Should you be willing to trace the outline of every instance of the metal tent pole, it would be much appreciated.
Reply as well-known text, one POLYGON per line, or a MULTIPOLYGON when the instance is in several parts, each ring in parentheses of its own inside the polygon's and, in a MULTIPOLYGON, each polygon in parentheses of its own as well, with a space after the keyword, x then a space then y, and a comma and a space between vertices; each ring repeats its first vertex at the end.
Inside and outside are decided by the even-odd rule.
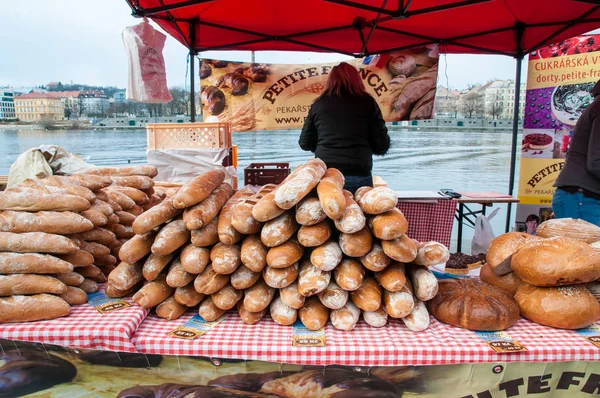
MULTIPOLYGON (((523 57, 521 56, 516 58, 515 96, 514 104, 513 129, 511 151, 511 159, 508 194, 512 196, 514 191, 516 165, 517 143, 519 124, 520 102, 520 97, 521 75, 523 57)), ((507 209, 506 226, 505 231, 510 232, 511 220, 512 204, 508 202, 507 209)))
POLYGON ((189 54, 190 58, 190 119, 192 123, 196 122, 195 92, 195 59, 197 52, 195 48, 196 34, 196 26, 195 21, 191 21, 189 25, 190 31, 190 50, 189 54))

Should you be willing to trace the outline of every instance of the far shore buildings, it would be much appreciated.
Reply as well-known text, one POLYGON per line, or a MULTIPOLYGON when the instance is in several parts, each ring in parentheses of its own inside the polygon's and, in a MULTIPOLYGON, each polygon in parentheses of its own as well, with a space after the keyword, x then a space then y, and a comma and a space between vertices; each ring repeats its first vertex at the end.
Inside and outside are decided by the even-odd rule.
POLYGON ((16 118, 14 99, 15 93, 12 88, 0 88, 0 120, 12 120, 16 118))
POLYGON ((30 122, 50 120, 56 121, 60 120, 64 120, 64 106, 60 99, 46 93, 37 93, 33 93, 25 94, 14 98, 15 113, 17 118, 22 121, 30 122))

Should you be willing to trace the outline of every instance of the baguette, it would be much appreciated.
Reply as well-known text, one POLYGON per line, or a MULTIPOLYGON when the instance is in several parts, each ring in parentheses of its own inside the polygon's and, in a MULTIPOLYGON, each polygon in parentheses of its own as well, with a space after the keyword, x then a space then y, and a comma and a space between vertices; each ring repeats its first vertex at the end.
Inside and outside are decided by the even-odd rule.
POLYGON ((243 291, 238 290, 234 288, 228 284, 216 292, 211 295, 214 305, 219 308, 226 311, 232 308, 242 299, 243 295, 243 291))
POLYGON ((207 295, 214 293, 224 287, 228 283, 230 279, 230 275, 220 274, 216 273, 212 267, 212 265, 208 265, 203 271, 203 272, 198 275, 194 281, 194 286, 197 292, 207 295))
POLYGON ((295 282, 290 285, 284 288, 280 289, 280 296, 285 304, 295 309, 301 308, 304 304, 306 298, 299 293, 298 288, 298 284, 299 283, 295 282))
POLYGON ((354 329, 360 317, 361 310, 355 305, 351 302, 347 302, 345 306, 340 309, 332 310, 330 314, 330 319, 332 324, 335 328, 339 330, 350 331, 354 329))
POLYGON ((384 270, 375 274, 376 279, 382 286, 385 290, 392 292, 398 292, 402 290, 407 281, 406 276, 406 272, 404 264, 400 263, 394 262, 384 270))
POLYGON ((356 200, 364 213, 376 215, 384 213, 392 210, 398 205, 398 198, 396 192, 386 186, 374 187, 376 188, 366 187, 359 188, 355 194, 356 200))
POLYGON ((386 240, 390 240, 398 238, 406 233, 408 229, 408 223, 403 213, 398 208, 394 208, 387 212, 377 215, 370 220, 369 224, 373 233, 373 235, 379 239, 386 240))
MULTIPOLYGON (((107 278, 106 275, 101 272, 97 275, 88 279, 90 279, 98 284, 102 284, 107 282, 107 278)), ((84 282, 85 284, 85 281, 84 282)))
POLYGON ((116 267, 116 265, 101 265, 103 266, 99 266, 99 267, 104 275, 109 275, 116 267))
POLYGON ((219 213, 218 224, 218 229, 219 239, 223 244, 232 245, 243 239, 243 235, 232 226, 232 216, 234 208, 245 199, 253 195, 253 191, 248 188, 243 189, 238 191, 228 200, 219 213))
POLYGON ((361 257, 369 253, 372 247, 373 240, 372 235, 369 229, 366 227, 358 232, 351 234, 340 233, 339 242, 340 247, 343 253, 350 257, 361 257))
POLYGON ((381 243, 384 253, 391 258, 402 263, 410 263, 414 261, 417 256, 418 250, 417 242, 409 237, 405 234, 400 237, 393 240, 387 241, 382 241, 381 243))
POLYGON ((110 186, 112 183, 110 177, 106 176, 93 175, 85 174, 75 174, 68 176, 54 176, 49 178, 53 178, 57 177, 63 180, 66 184, 83 186, 93 191, 96 191, 103 188, 110 186))
POLYGON ((175 259, 172 263, 166 278, 166 281, 168 285, 174 288, 187 286, 190 283, 195 279, 196 275, 188 272, 184 269, 179 259, 175 259))
POLYGON ((76 237, 72 237, 72 241, 76 243, 82 251, 88 252, 90 254, 97 257, 100 256, 110 255, 110 249, 105 246, 95 242, 87 242, 80 239, 76 237))
POLYGON ((373 312, 380 308, 382 301, 382 289, 378 282, 373 278, 366 278, 358 289, 351 292, 350 296, 353 303, 359 308, 364 311, 373 312))
POLYGON ((261 272, 267 264, 266 257, 268 253, 268 249, 262 242, 259 235, 249 235, 243 240, 241 248, 241 256, 240 254, 241 261, 244 265, 254 272, 261 272))
POLYGON ((330 281, 330 282, 326 289, 318 294, 319 299, 324 306, 330 309, 338 309, 343 307, 347 303, 349 296, 348 292, 339 287, 334 281, 330 281))
POLYGON ((52 184, 47 182, 46 179, 36 180, 31 179, 27 179, 18 186, 22 187, 26 187, 35 189, 39 189, 41 192, 48 193, 68 194, 69 195, 79 196, 83 198, 92 203, 96 200, 96 196, 94 192, 87 188, 81 186, 52 184))
POLYGON ((247 310, 244 305, 243 301, 239 301, 237 307, 238 313, 240 317, 244 323, 250 325, 258 323, 262 319, 266 313, 266 309, 256 312, 252 312, 247 310))
POLYGON ((361 263, 354 259, 344 259, 334 271, 334 278, 336 283, 343 289, 347 291, 353 291, 358 289, 361 285, 364 279, 365 271, 361 263))
POLYGON ((141 307, 148 309, 153 307, 161 303, 173 294, 173 288, 167 284, 165 276, 161 275, 155 280, 144 285, 138 292, 133 295, 133 301, 141 307))
POLYGON ((85 175, 86 174, 104 176, 146 176, 152 178, 156 177, 158 171, 156 167, 147 165, 140 165, 138 166, 116 167, 112 167, 92 168, 84 170, 85 175))
POLYGON ((300 294, 307 297, 310 296, 315 295, 325 290, 329 284, 331 279, 331 275, 328 271, 323 271, 308 261, 304 261, 301 266, 298 281, 298 290, 300 294))
MULTIPOLYGON (((196 205, 186 209, 183 214, 183 219, 187 228, 191 230, 197 230, 207 225, 217 217, 222 208, 232 196, 234 192, 233 188, 228 183, 222 183, 219 187, 214 190, 206 199, 196 205)), ((172 199, 167 199, 158 206, 162 206, 167 201, 172 201, 172 199)))
POLYGON ((282 301, 281 297, 277 297, 270 305, 270 314, 273 320, 277 323, 281 325, 287 326, 292 325, 296 322, 297 318, 297 310, 293 308, 288 306, 282 301))
POLYGON ((63 236, 53 234, 49 234, 41 232, 34 232, 18 234, 7 232, 0 232, 0 252, 35 253, 49 253, 64 254, 76 252, 79 248, 78 245, 68 238, 63 236))
POLYGON ((79 273, 77 272, 69 272, 67 273, 55 274, 54 277, 63 283, 68 286, 72 286, 77 287, 81 285, 84 281, 85 277, 79 273))
POLYGON ((115 191, 123 194, 127 196, 132 200, 133 200, 135 204, 139 205, 143 205, 149 202, 149 197, 144 191, 134 188, 126 186, 114 186, 114 185, 104 189, 106 191, 115 191))
POLYGON ((323 221, 319 223, 311 226, 301 226, 298 231, 298 240, 301 245, 305 247, 316 247, 321 245, 325 243, 331 236, 332 232, 330 224, 328 221, 323 221))
POLYGON ((97 266, 93 265, 85 267, 75 268, 74 273, 80 274, 81 276, 92 279, 93 278, 98 277, 103 272, 97 266))
POLYGON ((111 215, 116 211, 122 211, 123 209, 118 203, 111 199, 105 191, 101 190, 96 192, 97 199, 92 205, 91 209, 95 210, 103 214, 107 217, 111 215))
POLYGON ((135 201, 125 194, 119 191, 106 189, 101 190, 106 193, 107 197, 115 202, 120 206, 122 210, 127 210, 132 208, 136 205, 135 201))
POLYGON ((79 266, 79 267, 92 265, 94 262, 94 256, 87 252, 82 250, 78 250, 72 253, 60 255, 56 255, 56 257, 62 260, 72 264, 74 266, 79 266))
POLYGON ((114 186, 123 186, 133 188, 140 190, 144 190, 152 188, 154 184, 153 180, 147 176, 137 175, 133 176, 112 176, 110 177, 114 186))
POLYGON ((391 318, 403 318, 409 316, 413 310, 415 304, 411 285, 409 281, 406 282, 401 291, 395 292, 390 292, 384 289, 383 298, 386 311, 391 318))
POLYGON ((179 303, 188 307, 194 307, 200 303, 204 299, 205 295, 196 291, 192 282, 186 286, 176 288, 173 296, 175 300, 179 303))
POLYGON ((286 268, 299 261, 304 252, 303 247, 295 239, 291 239, 277 247, 270 248, 267 254, 266 260, 268 265, 273 268, 286 268))
POLYGON ((199 308, 199 314, 205 321, 210 322, 216 321, 220 317, 225 314, 226 311, 222 310, 214 305, 211 296, 207 296, 201 304, 199 308))
POLYGON ((33 213, 9 211, 0 212, 0 232, 24 233, 31 232, 42 232, 54 234, 67 234, 82 233, 93 229, 94 225, 88 220, 78 214, 71 212, 50 212, 44 211, 33 213))
POLYGON ((284 213, 284 209, 279 208, 275 202, 275 190, 266 194, 260 198, 252 208, 252 215, 254 219, 260 222, 266 222, 271 220, 279 216, 284 213))
POLYGON ((86 278, 85 278, 83 283, 79 286, 80 289, 87 293, 95 293, 99 291, 99 288, 98 283, 90 279, 86 278))
POLYGON ((296 221, 301 225, 305 226, 309 226, 317 224, 323 221, 327 218, 327 215, 323 209, 319 200, 317 196, 309 195, 299 202, 296 208, 296 221))
POLYGON ((0 253, 0 274, 28 274, 32 273, 39 274, 44 274, 65 273, 73 271, 73 264, 53 256, 34 253, 27 253, 23 254, 17 253, 0 253))
POLYGON ((310 296, 306 301, 304 305, 298 310, 298 316, 306 328, 313 331, 318 330, 325 326, 329 318, 330 310, 320 302, 317 296, 310 296))
POLYGON ((91 209, 91 203, 80 196, 60 194, 44 194, 32 189, 23 189, 19 192, 10 192, 8 191, 0 192, 0 210, 23 211, 35 212, 40 211, 56 211, 60 212, 64 211, 81 212, 91 209))
POLYGON ((378 243, 374 243, 372 247, 370 252, 360 258, 361 263, 370 271, 378 272, 383 270, 387 268, 390 264, 392 260, 384 252, 382 248, 378 243))
POLYGON ((94 257, 94 264, 97 266, 101 267, 110 266, 114 266, 117 262, 117 258, 111 255, 106 255, 108 256, 102 256, 94 257))
POLYGON ((114 287, 119 290, 127 290, 131 288, 139 282, 143 280, 143 275, 142 270, 143 266, 139 263, 132 264, 121 262, 110 274, 108 278, 108 283, 114 287))
POLYGON ((338 170, 334 168, 329 168, 321 179, 317 186, 317 192, 321 206, 328 217, 334 220, 340 219, 344 213, 347 203, 343 192, 343 188, 345 183, 345 179, 342 173, 338 170))
POLYGON ((155 241, 156 233, 152 231, 142 235, 136 235, 131 239, 122 245, 119 251, 119 257, 121 261, 132 264, 137 262, 150 253, 153 246, 153 242, 155 241))
POLYGON ((448 248, 440 243, 436 242, 427 242, 425 243, 418 243, 417 246, 418 249, 416 258, 413 260, 415 264, 429 267, 434 265, 446 263, 449 259, 450 255, 448 248))
POLYGON ((249 268, 242 264, 237 269, 231 276, 230 283, 235 289, 242 290, 248 289, 252 286, 259 280, 261 276, 261 272, 255 272, 249 269, 249 268))
POLYGON ((182 210, 174 208, 172 204, 172 199, 165 199, 163 202, 140 215, 136 218, 132 225, 134 232, 139 235, 142 235, 161 225, 182 213, 182 210))
POLYGON ((54 319, 60 317, 70 315, 71 308, 67 302, 61 298, 50 294, 38 294, 31 296, 23 296, 19 295, 10 297, 0 298, 0 322, 27 322, 54 319))
POLYGON ((388 315, 383 305, 379 309, 373 312, 363 311, 362 315, 366 323, 373 327, 382 327, 386 325, 388 319, 388 315))
POLYGON ((68 286, 66 293, 61 294, 60 297, 67 302, 71 306, 77 305, 81 305, 87 303, 88 299, 87 295, 84 291, 77 287, 68 286))
POLYGON ((414 294, 420 301, 428 301, 432 299, 437 295, 438 289, 438 282, 436 276, 424 266, 411 265, 409 269, 410 278, 413 286, 414 294))
POLYGON ((131 226, 118 224, 118 216, 114 215, 109 217, 109 223, 104 227, 109 231, 113 232, 118 239, 129 239, 133 238, 136 234, 131 226), (114 220, 111 218, 115 218, 114 220))
POLYGON ((80 215, 90 221, 94 226, 99 227, 106 225, 108 222, 108 217, 103 214, 95 210, 89 209, 91 210, 81 211, 80 215))
POLYGON ((334 269, 342 260, 343 255, 340 247, 337 242, 331 240, 316 248, 311 252, 310 259, 311 263, 323 271, 330 271, 334 269))
POLYGON ((273 247, 281 245, 292 237, 299 227, 294 217, 293 212, 287 211, 273 220, 266 222, 261 231, 261 241, 268 247, 273 247))
POLYGON ((142 270, 143 276, 146 280, 151 281, 155 280, 162 271, 171 261, 175 256, 175 252, 165 256, 161 256, 152 254, 147 258, 143 266, 142 270))
POLYGON ((213 270, 217 273, 222 274, 232 274, 238 267, 241 263, 241 250, 240 245, 228 245, 218 242, 212 249, 210 253, 210 259, 212 263, 213 270))
POLYGON ((217 230, 218 222, 218 216, 205 226, 199 229, 191 231, 191 240, 192 244, 198 247, 208 247, 213 245, 219 242, 218 229, 217 230))
POLYGON ((343 192, 345 201, 345 210, 340 218, 334 221, 336 228, 341 232, 349 234, 355 233, 363 229, 366 224, 366 219, 362 210, 355 201, 352 194, 348 191, 344 190, 343 192))
POLYGON ((120 290, 116 288, 109 283, 106 285, 106 289, 105 292, 107 296, 113 298, 117 298, 124 297, 128 295, 133 291, 136 291, 138 286, 135 286, 129 289, 125 290, 120 290))
POLYGON ((273 268, 268 266, 263 269, 263 279, 265 283, 271 287, 276 288, 284 288, 288 286, 296 280, 298 276, 298 265, 299 264, 295 263, 289 267, 283 268, 273 268))
POLYGON ((252 216, 252 210, 257 202, 257 199, 253 198, 249 198, 244 200, 236 205, 233 210, 231 216, 231 224, 239 233, 247 235, 259 233, 263 224, 252 216))
POLYGON ((210 250, 207 248, 203 248, 197 247, 192 244, 189 244, 182 249, 180 256, 180 260, 184 270, 192 274, 197 274, 201 273, 208 264, 210 260, 210 250))
MULTIPOLYGON (((112 232, 108 230, 103 228, 95 227, 94 229, 79 233, 76 236, 80 239, 86 241, 90 241, 99 243, 103 245, 108 246, 112 244, 116 239, 116 235, 112 232)), ((65 234, 65 232, 62 233, 65 234)))
POLYGON ((186 227, 182 219, 178 219, 167 224, 159 231, 155 238, 151 248, 152 253, 164 256, 172 253, 188 242, 191 236, 190 232, 186 227))
POLYGON ((249 289, 245 290, 245 296, 243 302, 244 307, 251 312, 258 312, 262 311, 268 307, 272 300, 275 293, 275 289, 271 288, 263 281, 259 281, 249 289))
POLYGON ((59 295, 67 292, 67 285, 55 278, 47 275, 23 274, 13 274, 11 275, 0 275, 0 296, 27 295, 46 293, 59 295))
POLYGON ((322 160, 315 158, 308 161, 298 167, 280 184, 275 192, 275 202, 277 206, 285 210, 290 209, 296 205, 300 200, 310 193, 317 185, 326 172, 327 168, 325 164, 322 160))
POLYGON ((142 207, 137 205, 126 211, 136 217, 140 216, 141 214, 145 212, 145 209, 142 207))
POLYGON ((417 299, 414 299, 414 305, 413 309, 409 315, 405 317, 401 318, 404 323, 408 329, 415 332, 419 332, 424 330, 428 328, 430 320, 429 313, 425 304, 421 301, 417 299))
POLYGON ((123 225, 132 225, 136 218, 134 215, 125 211, 116 211, 115 213, 118 217, 119 219, 119 223, 123 225))
POLYGON ((173 207, 180 209, 184 209, 192 206, 206 199, 225 179, 225 172, 222 170, 212 170, 199 176, 193 178, 183 185, 173 197, 173 207))
POLYGON ((188 307, 177 302, 172 295, 157 306, 156 311, 157 316, 164 319, 171 320, 177 319, 183 315, 188 307))

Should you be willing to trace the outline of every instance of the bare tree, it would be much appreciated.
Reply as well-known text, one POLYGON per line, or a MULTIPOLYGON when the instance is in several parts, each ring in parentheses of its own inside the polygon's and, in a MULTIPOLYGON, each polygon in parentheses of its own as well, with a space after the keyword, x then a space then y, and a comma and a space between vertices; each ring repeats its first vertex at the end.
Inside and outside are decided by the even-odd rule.
POLYGON ((477 117, 479 115, 483 114, 484 107, 484 103, 483 96, 479 94, 467 94, 464 99, 462 104, 463 112, 468 118, 472 118, 473 116, 477 117))
POLYGON ((499 119, 504 109, 503 103, 502 103, 500 97, 496 96, 493 101, 492 101, 488 110, 488 115, 492 117, 492 119, 499 119))
POLYGON ((187 113, 188 103, 189 98, 187 93, 182 86, 176 86, 169 89, 173 100, 166 105, 166 110, 171 116, 180 115, 184 115, 187 113))

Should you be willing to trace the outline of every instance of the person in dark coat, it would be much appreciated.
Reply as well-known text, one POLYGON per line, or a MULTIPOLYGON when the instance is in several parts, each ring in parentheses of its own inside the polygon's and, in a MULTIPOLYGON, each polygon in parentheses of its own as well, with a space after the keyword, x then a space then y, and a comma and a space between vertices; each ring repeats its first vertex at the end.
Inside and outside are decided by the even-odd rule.
POLYGON ((332 68, 328 77, 325 90, 313 103, 305 120, 299 140, 299 144, 302 149, 311 152, 326 163, 327 167, 335 168, 341 171, 345 178, 345 188, 353 193, 361 186, 373 186, 372 171, 373 155, 385 155, 390 147, 390 138, 379 105, 366 91, 362 80, 356 68, 344 62, 332 68))
POLYGON ((555 183, 556 190, 553 197, 552 206, 556 218, 570 218, 581 219, 600 226, 600 81, 598 81, 592 90, 593 101, 581 115, 576 124, 566 157, 566 162, 555 183))

